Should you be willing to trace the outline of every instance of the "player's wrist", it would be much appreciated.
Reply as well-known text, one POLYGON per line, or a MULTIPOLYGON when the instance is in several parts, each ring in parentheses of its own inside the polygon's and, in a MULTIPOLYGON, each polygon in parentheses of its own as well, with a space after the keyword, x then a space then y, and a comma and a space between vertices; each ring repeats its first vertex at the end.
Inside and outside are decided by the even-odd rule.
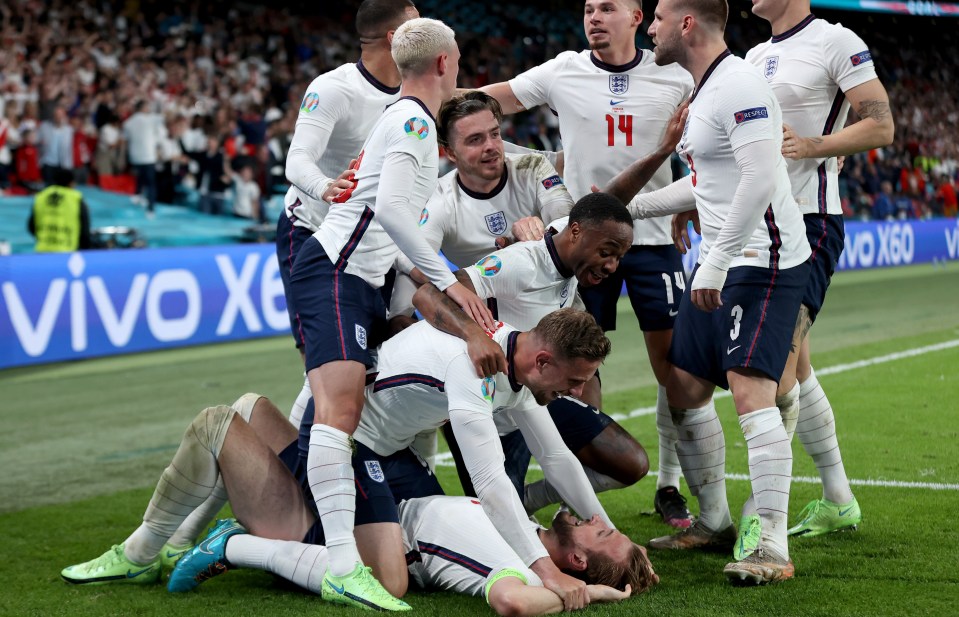
POLYGON ((727 276, 728 267, 721 268, 710 262, 708 258, 701 264, 697 271, 692 283, 691 290, 711 289, 722 290, 727 276))

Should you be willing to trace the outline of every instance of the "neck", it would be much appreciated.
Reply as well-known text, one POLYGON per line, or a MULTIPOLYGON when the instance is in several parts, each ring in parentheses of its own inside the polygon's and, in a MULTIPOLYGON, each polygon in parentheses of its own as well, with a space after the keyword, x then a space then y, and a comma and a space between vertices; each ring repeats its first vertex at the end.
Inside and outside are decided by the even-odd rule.
POLYGON ((611 44, 610 46, 600 50, 593 50, 592 52, 598 59, 607 64, 615 66, 620 66, 629 63, 635 58, 637 51, 635 43, 635 36, 629 39, 615 45, 611 44))
POLYGON ((550 530, 539 529, 538 532, 538 536, 546 549, 550 557, 554 564, 560 563, 562 553, 559 541, 555 534, 550 530))
POLYGON ((499 184, 502 179, 502 174, 491 180, 487 180, 481 177, 465 174, 459 169, 457 172, 459 180, 466 188, 475 193, 487 194, 493 191, 499 184))
POLYGON ((398 71, 388 48, 384 51, 372 43, 364 45, 361 54, 362 63, 372 76, 384 85, 390 88, 394 88, 399 86, 401 81, 398 71))
POLYGON ((515 351, 512 359, 514 376, 517 383, 523 385, 527 383, 529 374, 531 375, 535 361, 533 354, 531 353, 532 343, 532 338, 529 332, 520 332, 517 337, 515 351))
POLYGON ((400 97, 412 96, 423 102, 435 119, 443 101, 443 97, 439 87, 439 80, 432 77, 414 77, 403 81, 400 91, 400 97))
POLYGON ((698 89, 707 70, 720 54, 727 49, 726 43, 721 36, 708 39, 701 45, 692 47, 687 52, 686 62, 681 64, 692 76, 697 89, 698 89))
POLYGON ((572 253, 573 249, 571 241, 571 235, 567 226, 560 233, 553 235, 553 243, 559 258, 566 267, 572 269, 572 253))
POLYGON ((798 2, 787 3, 785 11, 777 17, 769 20, 772 27, 772 35, 777 36, 789 30, 798 24, 810 14, 810 7, 808 3, 798 2))

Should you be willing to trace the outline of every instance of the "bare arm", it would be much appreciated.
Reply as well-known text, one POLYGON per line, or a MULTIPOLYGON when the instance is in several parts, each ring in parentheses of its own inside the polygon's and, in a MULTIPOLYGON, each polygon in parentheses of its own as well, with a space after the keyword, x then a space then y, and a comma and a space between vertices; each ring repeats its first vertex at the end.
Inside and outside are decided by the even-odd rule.
MULTIPOLYGON (((505 577, 494 583, 489 592, 487 600, 491 607, 499 615, 506 617, 528 617, 559 612, 564 609, 562 600, 553 592, 543 587, 526 585, 517 577, 505 577)), ((587 589, 591 601, 596 602, 620 601, 629 597, 631 590, 621 591, 600 585, 588 585, 587 589)))
POLYGON ((669 121, 662 139, 656 150, 647 156, 637 161, 618 174, 604 187, 603 191, 616 197, 625 204, 629 203, 643 188, 676 148, 682 134, 688 112, 688 103, 682 103, 669 121))
MULTIPOLYGON (((497 373, 507 371, 505 355, 500 345, 494 342, 478 324, 474 321, 447 295, 441 292, 430 282, 419 287, 413 296, 413 304, 429 324, 438 329, 466 341, 470 358, 479 376, 491 376, 497 373)), ((475 293, 472 282, 461 269, 455 273, 457 280, 471 292, 475 293)))
POLYGON ((494 98, 499 102, 504 114, 512 114, 527 110, 526 108, 517 98, 508 82, 501 82, 483 87, 479 89, 494 98))
POLYGON ((826 158, 840 156, 846 156, 891 144, 894 137, 895 126, 890 108, 888 94, 879 79, 873 79, 849 90, 845 95, 860 118, 858 122, 849 125, 832 135, 803 137, 795 134, 791 127, 784 125, 783 156, 790 159, 815 158, 826 158))

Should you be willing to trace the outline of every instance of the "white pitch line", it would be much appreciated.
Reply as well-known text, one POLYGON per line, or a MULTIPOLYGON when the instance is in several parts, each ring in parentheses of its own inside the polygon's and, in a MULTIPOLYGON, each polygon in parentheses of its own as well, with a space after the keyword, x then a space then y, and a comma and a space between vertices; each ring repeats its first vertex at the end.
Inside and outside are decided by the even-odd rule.
MULTIPOLYGON (((959 347, 959 338, 949 341, 880 356, 854 362, 816 369, 816 374, 820 376, 830 375, 913 357, 937 351, 959 347)), ((906 481, 871 479, 849 479, 850 485, 877 487, 900 488, 914 488, 930 490, 959 491, 959 484, 906 481)), ((657 409, 653 406, 637 408, 625 414, 611 414, 612 418, 617 421, 654 414, 657 409)), ((438 466, 450 467, 454 466, 452 455, 448 452, 436 454, 436 462, 438 466)), ((793 476, 792 482, 816 484, 822 483, 819 477, 793 476)), ((750 481, 749 476, 744 474, 726 474, 727 480, 750 481)), ((730 397, 730 391, 720 390, 714 394, 714 399, 730 397)), ((540 470, 535 463, 531 463, 529 469, 540 470)), ((649 471, 650 477, 658 474, 654 471, 649 471)))
MULTIPOLYGON (((949 341, 866 359, 864 360, 817 369, 815 371, 818 376, 826 376, 894 361, 952 348, 959 347, 959 338, 949 341)), ((615 421, 621 421, 632 418, 655 414, 656 410, 655 406, 636 408, 625 414, 610 414, 615 421)), ((732 394, 726 390, 718 390, 714 395, 714 399, 729 398, 732 394)))

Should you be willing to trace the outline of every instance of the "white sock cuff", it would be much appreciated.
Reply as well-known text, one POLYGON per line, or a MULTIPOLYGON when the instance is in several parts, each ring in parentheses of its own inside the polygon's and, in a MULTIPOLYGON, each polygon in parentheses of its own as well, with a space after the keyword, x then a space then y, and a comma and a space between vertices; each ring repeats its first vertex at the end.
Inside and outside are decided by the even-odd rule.
POLYGON ((797 380, 792 389, 785 394, 776 398, 776 405, 781 409, 797 403, 800 396, 801 386, 797 380))
POLYGON ((800 383, 800 396, 804 396, 815 389, 819 386, 819 382, 813 367, 810 367, 810 373, 806 380, 800 383))
POLYGON ((264 397, 263 396, 255 393, 246 393, 231 405, 231 408, 235 410, 246 422, 250 422, 254 406, 259 399, 264 397))
POLYGON ((748 441, 750 439, 767 433, 783 426, 782 418, 778 407, 770 407, 761 409, 739 416, 739 423, 748 441))
POLYGON ((224 443, 230 425, 237 412, 232 407, 222 406, 204 408, 195 418, 189 430, 193 431, 198 443, 204 448, 212 452, 214 457, 218 457, 224 443))
POLYGON ((328 425, 319 424, 315 424, 311 427, 310 436, 310 443, 311 449, 314 447, 324 447, 353 453, 350 444, 351 435, 328 425))

